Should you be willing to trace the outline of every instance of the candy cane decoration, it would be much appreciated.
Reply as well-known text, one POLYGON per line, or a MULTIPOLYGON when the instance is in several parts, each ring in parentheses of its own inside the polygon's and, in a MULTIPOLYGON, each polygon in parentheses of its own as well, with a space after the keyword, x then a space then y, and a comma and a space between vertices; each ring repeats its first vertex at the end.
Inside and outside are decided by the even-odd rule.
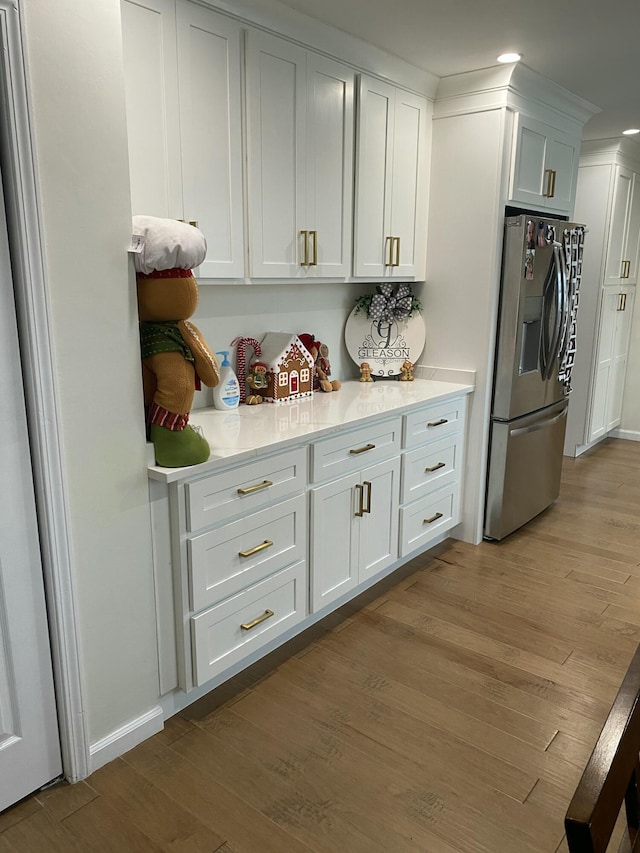
POLYGON ((262 352, 260 344, 256 339, 248 337, 236 337, 231 343, 232 346, 237 346, 236 357, 237 367, 236 372, 240 388, 240 402, 244 404, 246 397, 246 358, 245 351, 246 345, 252 346, 256 356, 260 356, 262 352))

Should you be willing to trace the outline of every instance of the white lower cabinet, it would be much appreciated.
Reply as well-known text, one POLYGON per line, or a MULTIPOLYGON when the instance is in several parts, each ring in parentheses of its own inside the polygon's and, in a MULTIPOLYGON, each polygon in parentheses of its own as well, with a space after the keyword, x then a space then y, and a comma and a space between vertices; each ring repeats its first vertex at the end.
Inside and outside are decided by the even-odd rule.
POLYGON ((592 404, 588 439, 589 443, 597 440, 619 425, 621 421, 623 396, 635 294, 635 286, 603 286, 602 291, 597 358, 592 397, 592 404))
MULTIPOLYGON (((442 539, 459 520, 466 393, 433 403, 421 402, 415 389, 401 389, 397 382, 379 390, 394 402, 349 428, 349 413, 371 403, 360 383, 349 383, 335 396, 335 415, 310 400, 300 404, 309 408, 307 423, 319 425, 278 452, 266 441, 239 464, 230 457, 211 470, 186 469, 158 475, 166 478, 165 491, 152 501, 161 694, 180 688, 184 695, 198 688, 218 685, 402 564, 442 539)), ((278 407, 266 405, 257 414, 267 418, 261 430, 277 435, 278 407)), ((240 417, 255 418, 251 407, 240 410, 240 417)))
POLYGON ((397 456, 310 490, 311 536, 310 562, 311 582, 311 612, 318 611, 396 561, 398 554, 398 511, 400 460, 397 456))

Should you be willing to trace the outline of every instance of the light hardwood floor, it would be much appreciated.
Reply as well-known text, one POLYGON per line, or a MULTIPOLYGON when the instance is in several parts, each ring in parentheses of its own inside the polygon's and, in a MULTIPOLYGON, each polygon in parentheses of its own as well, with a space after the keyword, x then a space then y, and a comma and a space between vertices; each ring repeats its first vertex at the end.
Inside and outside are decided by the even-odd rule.
POLYGON ((0 853, 300 853, 304 852, 551 853, 567 850, 563 829, 564 812, 640 637, 640 443, 608 439, 578 460, 565 460, 561 496, 553 507, 502 543, 449 543, 427 558, 417 559, 375 590, 333 616, 279 652, 169 721, 164 731, 74 786, 63 784, 37 794, 0 815, 0 853))

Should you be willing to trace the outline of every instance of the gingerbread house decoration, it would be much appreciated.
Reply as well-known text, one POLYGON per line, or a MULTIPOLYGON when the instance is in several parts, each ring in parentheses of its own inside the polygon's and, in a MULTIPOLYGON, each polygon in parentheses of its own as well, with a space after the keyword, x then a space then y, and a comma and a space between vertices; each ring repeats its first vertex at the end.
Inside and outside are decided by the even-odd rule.
POLYGON ((267 402, 284 402, 312 395, 314 362, 312 356, 304 346, 297 335, 284 332, 269 332, 262 341, 260 361, 266 366, 266 389, 259 391, 267 402))

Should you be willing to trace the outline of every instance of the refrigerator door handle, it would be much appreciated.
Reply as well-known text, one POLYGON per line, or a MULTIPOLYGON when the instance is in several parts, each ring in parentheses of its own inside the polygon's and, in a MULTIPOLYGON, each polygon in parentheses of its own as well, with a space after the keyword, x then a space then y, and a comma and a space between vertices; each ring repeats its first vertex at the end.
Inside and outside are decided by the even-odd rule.
POLYGON ((520 435, 531 433, 539 430, 548 428, 562 419, 567 417, 568 408, 566 406, 560 413, 553 418, 536 423, 532 425, 515 429, 510 431, 510 436, 514 437, 520 435))
POLYGON ((543 326, 541 356, 542 367, 541 374, 544 380, 550 379, 561 346, 564 315, 565 313, 564 284, 562 274, 562 264, 558 247, 562 245, 554 242, 553 247, 553 253, 543 293, 543 326), (552 335, 549 335, 549 324, 551 312, 555 306, 552 335))

